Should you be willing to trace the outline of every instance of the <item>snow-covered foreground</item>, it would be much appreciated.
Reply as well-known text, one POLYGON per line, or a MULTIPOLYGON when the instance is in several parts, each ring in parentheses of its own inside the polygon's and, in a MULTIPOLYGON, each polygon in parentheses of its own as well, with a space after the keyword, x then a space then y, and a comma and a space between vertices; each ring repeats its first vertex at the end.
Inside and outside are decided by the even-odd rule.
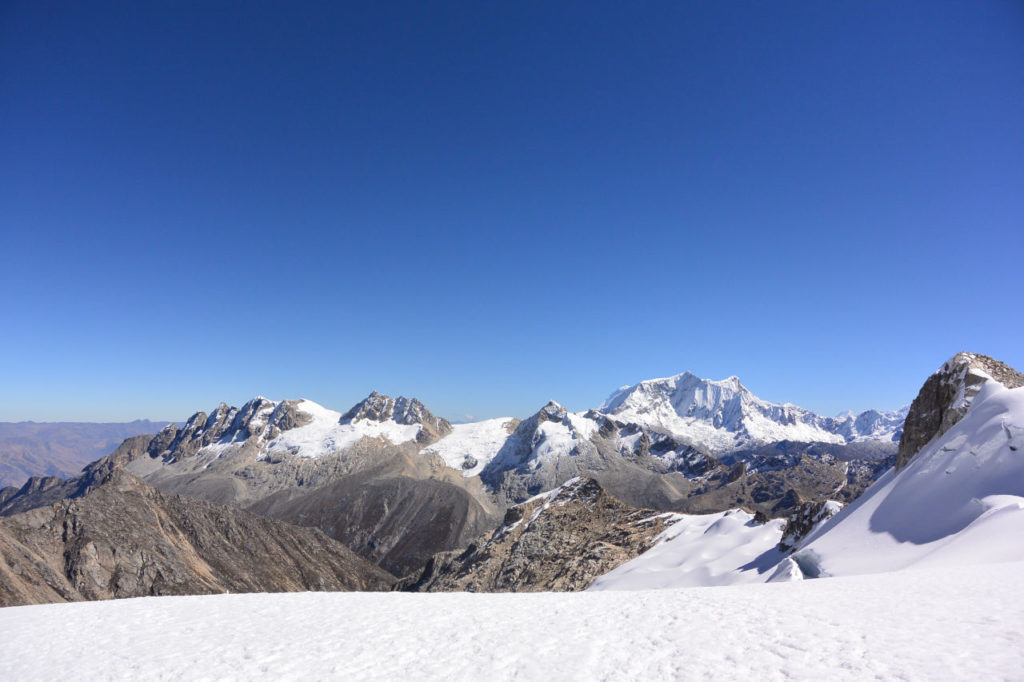
POLYGON ((318 593, 155 598, 0 609, 0 679, 218 679, 476 680, 881 679, 1024 679, 1024 562, 939 568, 788 583, 654 591, 523 594, 318 593))

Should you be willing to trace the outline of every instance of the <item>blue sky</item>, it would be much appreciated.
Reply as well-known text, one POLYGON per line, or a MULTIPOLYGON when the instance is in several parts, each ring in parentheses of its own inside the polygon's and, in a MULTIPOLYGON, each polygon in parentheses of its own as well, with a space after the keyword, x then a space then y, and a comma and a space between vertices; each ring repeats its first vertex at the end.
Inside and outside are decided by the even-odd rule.
POLYGON ((962 348, 987 353, 1024 369, 1024 274, 1024 6, 1017 2, 447 3, 2 3, 0 17, 0 420, 174 418, 254 396, 307 397, 343 410, 372 390, 421 397, 436 412, 454 419, 531 414, 551 397, 576 410, 594 406, 620 385, 688 370, 714 379, 736 374, 758 395, 824 412, 905 405, 939 363, 962 348))

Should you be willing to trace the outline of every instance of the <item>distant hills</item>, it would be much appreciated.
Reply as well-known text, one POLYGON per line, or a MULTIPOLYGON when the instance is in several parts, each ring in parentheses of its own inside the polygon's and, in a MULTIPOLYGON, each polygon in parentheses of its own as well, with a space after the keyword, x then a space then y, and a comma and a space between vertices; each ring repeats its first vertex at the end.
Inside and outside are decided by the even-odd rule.
POLYGON ((77 473, 87 464, 113 451, 123 440, 138 435, 155 433, 172 422, 163 421, 137 420, 126 423, 52 422, 0 422, 0 488, 7 486, 21 486, 31 476, 71 476, 77 473))

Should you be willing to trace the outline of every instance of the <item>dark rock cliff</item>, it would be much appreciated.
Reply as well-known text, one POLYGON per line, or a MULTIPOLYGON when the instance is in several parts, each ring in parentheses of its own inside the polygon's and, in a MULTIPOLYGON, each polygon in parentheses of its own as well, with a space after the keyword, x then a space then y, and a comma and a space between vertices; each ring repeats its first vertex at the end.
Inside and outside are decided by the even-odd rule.
POLYGON ((942 368, 928 378, 911 405, 900 441, 897 455, 896 468, 901 469, 932 439, 945 433, 961 419, 968 410, 973 399, 986 381, 994 380, 1009 388, 1024 386, 1024 375, 1007 365, 986 355, 961 352, 945 363, 942 368))

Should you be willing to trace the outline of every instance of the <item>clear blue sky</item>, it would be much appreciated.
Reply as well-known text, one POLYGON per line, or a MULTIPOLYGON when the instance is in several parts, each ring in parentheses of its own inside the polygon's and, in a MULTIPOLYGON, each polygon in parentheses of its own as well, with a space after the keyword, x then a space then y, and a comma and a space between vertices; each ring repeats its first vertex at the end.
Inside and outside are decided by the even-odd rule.
POLYGON ((736 374, 759 396, 826 412, 907 404, 928 374, 956 350, 973 349, 1024 367, 1024 4, 1017 2, 710 2, 222 3, 3 2, 0 14, 0 420, 173 418, 254 396, 308 397, 342 411, 372 390, 417 396, 448 418, 529 415, 553 397, 574 410, 593 407, 620 385, 688 370, 715 379, 736 374))

